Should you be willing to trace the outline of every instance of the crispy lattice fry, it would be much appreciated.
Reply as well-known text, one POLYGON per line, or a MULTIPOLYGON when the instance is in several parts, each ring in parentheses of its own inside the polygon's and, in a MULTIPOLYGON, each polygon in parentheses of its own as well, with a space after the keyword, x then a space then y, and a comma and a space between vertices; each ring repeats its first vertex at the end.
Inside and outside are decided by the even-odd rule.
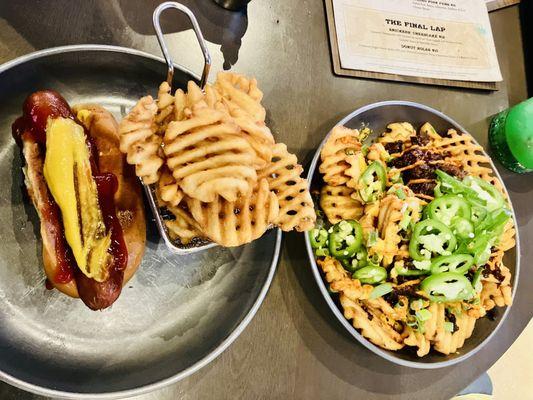
POLYGON ((471 135, 459 133, 455 129, 450 129, 445 137, 441 137, 437 140, 433 141, 433 146, 443 152, 447 152, 451 155, 444 160, 446 161, 460 165, 463 170, 469 175, 476 176, 489 182, 499 189, 503 193, 503 188, 500 182, 493 172, 490 166, 490 160, 483 152, 483 148, 479 145, 475 143, 471 135))
POLYGON ((351 167, 347 160, 351 156, 355 156, 362 146, 359 140, 360 134, 358 130, 354 130, 341 126, 335 126, 332 130, 328 138, 321 151, 321 158, 322 162, 319 167, 319 171, 323 176, 324 181, 331 186, 338 186, 346 184, 351 179, 345 172, 351 167))
POLYGON ((158 109, 151 95, 140 99, 139 101, 126 117, 121 122, 119 126, 120 144, 120 150, 127 155, 127 162, 135 166, 137 176, 141 177, 145 184, 151 184, 157 182, 160 173, 160 169, 163 164, 163 159, 160 155, 161 138, 156 133, 155 117, 158 109))
POLYGON ((320 205, 330 223, 334 224, 343 220, 348 220, 353 219, 358 220, 363 214, 363 205, 358 201, 352 198, 353 189, 351 189, 346 186, 332 186, 326 185, 321 188, 320 205))
POLYGON ((375 201, 377 202, 366 204, 364 207, 363 216, 359 219, 359 223, 361 224, 363 231, 365 239, 367 239, 369 235, 373 232, 377 232, 377 222, 379 214, 380 206, 380 201, 375 201))
POLYGON ((376 254, 382 257, 382 262, 384 266, 389 266, 396 259, 405 257, 400 245, 402 238, 400 233, 408 227, 401 227, 402 221, 417 223, 421 217, 420 213, 421 207, 420 201, 412 192, 409 188, 398 185, 396 190, 401 190, 409 196, 402 199, 398 197, 396 191, 393 191, 381 200, 379 210, 377 221, 377 229, 379 236, 377 243, 369 248, 369 254, 376 254))
POLYGON ((256 157, 255 152, 248 141, 243 137, 237 125, 231 123, 211 124, 183 131, 183 127, 189 120, 170 123, 165 137, 173 138, 166 141, 164 150, 167 157, 167 165, 181 188, 188 196, 203 202, 213 202, 218 195, 229 201, 236 201, 239 195, 247 195, 257 180, 257 174, 254 166, 256 157))
POLYGON ((407 326, 406 329, 407 336, 403 339, 403 343, 408 346, 418 347, 417 354, 420 358, 428 354, 431 348, 431 342, 426 338, 424 334, 407 326))
POLYGON ((309 230, 313 228, 316 218, 313 202, 309 191, 307 187, 307 180, 301 177, 304 168, 299 164, 295 155, 288 152, 286 144, 278 143, 273 146, 271 163, 265 168, 259 171, 259 179, 267 179, 271 191, 275 193, 279 202, 279 214, 274 223, 286 232, 295 229, 300 232, 309 230))
POLYGON ((168 127, 165 133, 164 139, 166 145, 169 144, 179 136, 192 130, 212 125, 222 121, 226 115, 222 112, 206 107, 200 107, 195 110, 195 112, 190 114, 188 118, 172 122, 168 127))
POLYGON ((251 195, 239 198, 236 202, 229 202, 221 198, 209 203, 204 203, 195 199, 186 199, 191 214, 201 228, 202 232, 210 239, 217 243, 228 247, 239 246, 259 238, 276 219, 278 215, 279 209, 277 197, 269 189, 267 179, 261 179, 251 195))
POLYGON ((344 310, 344 314, 347 319, 353 320, 354 327, 362 330, 362 334, 374 343, 387 349, 396 350, 403 347, 401 335, 394 329, 396 324, 394 319, 399 317, 396 311, 382 299, 367 300, 373 290, 373 286, 365 284, 363 285, 356 279, 352 279, 343 268, 339 261, 331 257, 326 257, 323 259, 319 259, 317 262, 325 274, 327 282, 330 283, 330 290, 340 293, 340 301, 344 310))
POLYGON ((184 245, 188 245, 194 238, 203 238, 204 236, 198 224, 187 211, 179 207, 167 206, 167 209, 174 215, 175 219, 171 220, 165 220, 165 224, 167 228, 169 235, 172 240, 179 240, 184 245))
POLYGON ((348 168, 344 171, 344 175, 348 178, 348 180, 345 185, 352 189, 352 195, 355 200, 359 197, 357 191, 359 188, 359 180, 362 174, 366 170, 367 166, 365 157, 361 151, 357 151, 354 155, 350 155, 344 160, 348 163, 348 168))
POLYGON ((330 289, 335 292, 343 293, 351 300, 367 299, 374 288, 370 285, 363 285, 356 279, 352 279, 347 273, 337 259, 330 257, 326 257, 323 259, 319 259, 317 262, 324 272, 327 282, 330 283, 330 289))
POLYGON ((242 75, 226 72, 221 72, 217 75, 217 79, 214 86, 221 95, 231 115, 236 117, 244 115, 248 115, 255 121, 265 122, 266 112, 261 103, 264 94, 258 89, 257 82, 255 78, 250 79, 242 75))
POLYGON ((185 111, 186 106, 187 108, 187 100, 185 92, 181 89, 177 89, 174 96, 174 108, 173 106, 174 114, 174 120, 177 121, 181 121, 186 118, 185 111))
POLYGON ((354 327, 361 330, 362 335, 375 344, 386 349, 393 350, 398 350, 404 347, 403 340, 400 333, 394 330, 393 326, 387 324, 384 320, 380 318, 380 314, 375 310, 371 311, 368 307, 363 308, 362 304, 357 301, 353 301, 343 294, 340 294, 340 302, 343 307, 345 317, 353 322, 354 327))
POLYGON ((159 198, 166 204, 171 205, 169 206, 177 207, 183 198, 184 194, 175 180, 168 169, 164 168, 158 183, 157 189, 159 198))
POLYGON ((433 349, 446 355, 454 353, 464 345, 465 340, 471 336, 475 326, 476 318, 470 316, 465 312, 454 312, 456 329, 454 332, 450 332, 443 329, 437 335, 433 343, 433 349))
POLYGON ((162 136, 166 129, 168 124, 174 117, 174 98, 171 94, 171 89, 167 82, 164 82, 159 86, 157 103, 158 109, 155 120, 157 127, 157 131, 158 135, 162 136))
POLYGON ((435 141, 441 140, 441 136, 437 133, 433 126, 428 122, 426 122, 420 127, 419 131, 419 135, 422 137, 428 138, 428 144, 433 145, 431 144, 435 141))
POLYGON ((499 285, 498 283, 487 281, 482 281, 482 290, 480 296, 480 303, 487 312, 496 306, 500 307, 512 305, 512 298, 511 287, 508 285, 499 285))
MULTIPOLYGON (((394 324, 394 322, 405 321, 407 320, 408 308, 408 300, 406 296, 402 296, 402 305, 396 304, 393 308, 383 297, 379 297, 374 299, 364 299, 364 304, 373 309, 379 310, 386 317, 389 324, 394 324)), ((401 323, 396 325, 401 326, 401 323)))
POLYGON ((406 122, 397 122, 387 125, 387 131, 380 136, 377 141, 383 144, 399 142, 403 142, 404 149, 411 147, 411 137, 417 134, 414 128, 410 123, 406 122))
POLYGON ((348 278, 348 274, 342 266, 338 260, 332 257, 324 257, 324 259, 318 259, 317 263, 322 269, 325 275, 326 281, 330 283, 348 278))
POLYGON ((272 156, 272 147, 275 143, 274 139, 270 130, 264 123, 256 122, 247 115, 234 118, 234 122, 237 124, 248 141, 257 154, 257 162, 256 166, 258 169, 266 167, 271 160, 272 156))
POLYGON ((388 162, 390 158, 390 154, 388 152, 381 143, 374 143, 368 147, 368 152, 366 156, 366 158, 370 161, 368 162, 377 161, 381 161, 385 166, 387 162, 388 162))

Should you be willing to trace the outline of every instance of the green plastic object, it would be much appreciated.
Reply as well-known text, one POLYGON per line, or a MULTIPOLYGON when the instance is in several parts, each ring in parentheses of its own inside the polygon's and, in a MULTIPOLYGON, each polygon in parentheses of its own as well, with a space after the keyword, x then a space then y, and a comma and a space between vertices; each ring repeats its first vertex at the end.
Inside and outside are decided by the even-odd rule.
POLYGON ((489 140, 492 150, 498 159, 504 166, 512 171, 519 173, 533 172, 533 97, 519 104, 498 114, 492 119, 489 130, 489 140))

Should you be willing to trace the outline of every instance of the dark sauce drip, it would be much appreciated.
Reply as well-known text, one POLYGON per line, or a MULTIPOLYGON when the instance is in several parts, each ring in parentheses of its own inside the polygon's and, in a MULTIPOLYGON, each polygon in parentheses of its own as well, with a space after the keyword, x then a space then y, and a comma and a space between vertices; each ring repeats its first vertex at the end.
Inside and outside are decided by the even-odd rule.
POLYGON ((61 213, 59 207, 51 195, 44 211, 44 218, 51 222, 48 228, 52 235, 55 241, 56 256, 57 262, 57 271, 53 282, 60 284, 65 284, 71 281, 74 276, 74 267, 76 263, 74 256, 71 249, 66 240, 61 213))
MULTIPOLYGON (((12 135, 21 149, 23 138, 31 140, 39 144, 42 154, 45 154, 46 136, 46 125, 49 117, 56 118, 60 117, 72 119, 83 126, 76 118, 65 99, 55 91, 48 90, 32 93, 23 103, 23 115, 12 124, 12 135)), ((111 275, 118 273, 122 274, 126 266, 128 255, 122 229, 116 214, 114 195, 118 187, 117 177, 113 173, 99 171, 97 149, 93 139, 84 127, 86 140, 90 155, 91 170, 97 187, 99 202, 107 232, 111 231, 111 244, 109 252, 114 258, 111 275)), ((57 273, 54 279, 54 283, 63 284, 70 282, 74 277, 74 271, 77 266, 75 259, 65 237, 62 217, 58 206, 53 197, 49 195, 49 201, 45 208, 45 218, 49 223, 49 229, 55 241, 57 264, 57 273)), ((52 284, 47 281, 47 288, 52 284)))
MULTIPOLYGON (((74 266, 76 265, 74 257, 70 247, 66 241, 61 212, 53 197, 49 195, 41 211, 42 212, 44 221, 46 221, 48 233, 53 237, 57 264, 56 276, 54 278, 54 282, 58 284, 65 284, 70 282, 74 277, 74 266)), ((22 139, 34 141, 35 136, 27 130, 19 138, 22 146, 22 139)), ((41 146, 41 154, 45 153, 44 146, 41 146)))
POLYGON ((118 188, 118 182, 116 176, 112 173, 102 173, 95 176, 95 180, 98 192, 99 202, 107 232, 111 231, 111 243, 109 251, 114 257, 113 270, 123 272, 126 267, 128 258, 126 245, 124 240, 123 233, 119 220, 116 214, 116 210, 114 200, 114 196, 118 188))

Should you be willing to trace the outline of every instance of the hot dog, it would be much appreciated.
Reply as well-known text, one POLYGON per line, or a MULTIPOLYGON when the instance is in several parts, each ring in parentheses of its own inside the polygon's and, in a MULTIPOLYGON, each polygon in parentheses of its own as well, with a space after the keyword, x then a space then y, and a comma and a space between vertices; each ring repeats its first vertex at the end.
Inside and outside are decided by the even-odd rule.
POLYGON ((98 105, 78 105, 72 109, 61 95, 53 91, 40 91, 30 95, 24 103, 22 116, 15 121, 12 130, 25 162, 24 171, 26 189, 38 213, 43 244, 43 262, 48 285, 72 297, 79 297, 90 309, 97 310, 106 308, 113 304, 119 296, 123 286, 133 275, 139 266, 144 252, 146 230, 143 204, 138 180, 133 169, 125 161, 119 149, 118 125, 111 114, 98 105))

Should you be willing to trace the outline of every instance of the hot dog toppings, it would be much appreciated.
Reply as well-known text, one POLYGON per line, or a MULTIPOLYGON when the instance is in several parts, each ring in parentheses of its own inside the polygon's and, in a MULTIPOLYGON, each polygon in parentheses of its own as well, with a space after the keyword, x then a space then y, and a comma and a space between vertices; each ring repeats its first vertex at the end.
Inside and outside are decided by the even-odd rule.
MULTIPOLYGON (((75 276, 79 288, 80 275, 100 283, 111 280, 121 286, 122 278, 128 257, 121 226, 116 215, 114 196, 117 189, 117 180, 115 175, 109 172, 99 171, 96 150, 92 139, 82 125, 76 119, 67 103, 58 93, 51 91, 35 92, 27 98, 23 106, 23 115, 13 125, 13 136, 26 153, 26 148, 38 146, 36 165, 31 166, 38 180, 41 170, 45 177, 47 189, 41 199, 37 199, 30 193, 44 225, 51 228, 57 262, 57 276, 53 279, 55 283, 67 283, 75 276)), ((91 290, 79 290, 80 298, 86 302, 95 297, 91 290)), ((84 283, 85 288, 95 286, 84 283)))
POLYGON ((46 130, 46 148, 44 168, 44 175, 49 189, 61 210, 66 239, 72 250, 78 266, 85 275, 100 282, 105 281, 108 277, 107 265, 111 256, 108 252, 111 240, 110 232, 107 233, 99 203, 96 183, 92 176, 89 151, 85 142, 85 134, 83 128, 71 119, 59 117, 49 119, 46 130))

